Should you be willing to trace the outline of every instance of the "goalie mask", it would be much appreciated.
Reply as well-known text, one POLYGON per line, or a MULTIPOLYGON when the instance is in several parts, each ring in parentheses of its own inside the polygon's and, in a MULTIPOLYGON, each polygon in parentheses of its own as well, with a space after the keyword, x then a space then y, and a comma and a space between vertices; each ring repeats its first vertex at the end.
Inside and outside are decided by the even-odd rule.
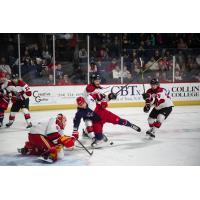
POLYGON ((61 114, 58 114, 56 119, 56 123, 60 128, 61 130, 65 130, 64 129, 66 125, 67 120, 65 116, 64 115, 60 113, 61 114))

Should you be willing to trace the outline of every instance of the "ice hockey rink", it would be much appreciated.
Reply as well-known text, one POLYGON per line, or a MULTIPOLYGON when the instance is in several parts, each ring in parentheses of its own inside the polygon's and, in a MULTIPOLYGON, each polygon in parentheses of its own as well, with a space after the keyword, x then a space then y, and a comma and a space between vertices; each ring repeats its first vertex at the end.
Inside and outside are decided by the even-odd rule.
MULTIPOLYGON (((63 160, 59 160, 55 163, 51 164, 44 163, 33 156, 22 156, 17 153, 17 148, 22 147, 27 139, 28 130, 25 129, 26 124, 24 119, 22 113, 18 113, 15 122, 11 128, 0 128, 0 165, 7 166, 35 166, 39 165, 84 166, 96 165, 94 166, 133 166, 137 165, 160 166, 167 165, 184 166, 189 165, 191 166, 200 165, 200 106, 178 106, 174 108, 172 113, 169 117, 163 124, 160 130, 156 134, 156 138, 153 140, 148 140, 145 135, 145 133, 148 128, 147 121, 148 114, 143 113, 142 107, 120 108, 110 108, 109 110, 130 121, 138 125, 142 128, 142 132, 138 133, 127 127, 123 127, 118 125, 106 124, 104 127, 104 133, 108 136, 109 140, 115 143, 111 146, 109 145, 101 149, 95 149, 93 155, 89 156, 83 149, 77 147, 72 151, 65 150, 65 156, 63 160)), ((38 122, 45 121, 49 118, 61 112, 67 116, 68 123, 65 129, 65 134, 72 134, 73 118, 76 110, 59 110, 57 111, 40 111, 31 113, 33 125, 38 122)), ((89 146, 89 140, 79 138, 87 146, 89 146)), ((8 113, 6 113, 4 124, 8 119, 8 113)), ((81 131, 84 124, 82 122, 79 130, 81 131)))

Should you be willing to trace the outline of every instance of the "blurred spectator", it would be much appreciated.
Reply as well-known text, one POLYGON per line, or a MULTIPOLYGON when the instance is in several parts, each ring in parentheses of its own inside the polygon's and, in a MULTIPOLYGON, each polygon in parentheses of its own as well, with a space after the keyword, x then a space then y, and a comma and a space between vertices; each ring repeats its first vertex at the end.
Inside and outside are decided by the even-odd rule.
POLYGON ((181 75, 180 71, 176 70, 175 72, 175 76, 174 77, 175 81, 182 81, 183 79, 181 75))
POLYGON ((42 59, 38 58, 36 58, 35 68, 36 72, 36 77, 41 77, 42 67, 42 59))
POLYGON ((79 65, 77 68, 75 68, 74 72, 71 77, 72 82, 75 83, 80 84, 84 84, 85 82, 86 76, 86 72, 85 74, 79 65))
POLYGON ((54 83, 54 78, 52 74, 49 74, 47 82, 47 85, 53 85, 54 83))
POLYGON ((41 76, 45 78, 47 78, 48 77, 50 72, 49 73, 49 69, 48 66, 42 66, 41 76))
POLYGON ((199 67, 200 65, 200 53, 196 58, 196 62, 198 65, 199 67))
POLYGON ((180 49, 184 49, 188 48, 187 44, 184 42, 182 38, 180 38, 177 44, 177 48, 180 49))
POLYGON ((151 38, 150 39, 152 48, 153 47, 155 47, 156 43, 155 35, 153 34, 151 34, 151 38))
POLYGON ((63 76, 64 72, 62 68, 62 65, 61 64, 57 64, 55 72, 56 78, 56 79, 61 76, 63 76))
POLYGON ((156 61, 161 57, 160 54, 159 50, 156 50, 154 56, 154 58, 156 61))
POLYGON ((47 44, 45 48, 42 52, 42 57, 45 59, 50 60, 51 58, 51 54, 49 52, 47 44))
POLYGON ((99 52, 99 53, 98 57, 102 60, 104 60, 108 59, 108 54, 105 48, 101 48, 99 52))
POLYGON ((155 78, 158 79, 160 79, 160 72, 158 70, 155 74, 155 78))
POLYGON ((159 64, 159 69, 162 71, 166 71, 170 69, 171 68, 170 63, 165 56, 163 59, 159 61, 158 66, 159 64))
POLYGON ((112 72, 113 68, 114 70, 117 65, 117 62, 116 58, 113 58, 111 62, 107 67, 107 71, 110 72, 112 72))
POLYGON ((127 70, 127 66, 124 66, 122 75, 124 79, 125 78, 128 78, 130 74, 130 71, 127 70))
POLYGON ((139 62, 138 63, 137 59, 134 59, 133 62, 133 68, 132 73, 135 72, 138 74, 141 72, 141 66, 139 62))
POLYGON ((122 74, 122 73, 119 66, 118 65, 115 67, 116 68, 112 70, 113 78, 113 79, 117 79, 121 78, 122 74))
POLYGON ((200 72, 195 76, 194 77, 194 81, 199 82, 200 82, 200 72))
POLYGON ((79 50, 79 58, 87 58, 87 52, 85 48, 83 48, 79 50))
POLYGON ((95 63, 95 62, 92 61, 90 64, 89 72, 92 73, 96 73, 97 71, 97 67, 95 63))
POLYGON ((128 83, 133 82, 133 76, 130 72, 128 75, 127 73, 127 77, 123 79, 124 83, 128 83))
POLYGON ((152 57, 151 60, 150 60, 146 63, 145 68, 153 71, 159 70, 159 67, 158 62, 154 62, 157 61, 153 58, 155 57, 152 57))
POLYGON ((2 57, 0 61, 0 71, 1 71, 9 75, 11 75, 11 70, 10 66, 6 64, 6 61, 4 57, 2 57))
POLYGON ((168 80, 167 73, 168 72, 164 71, 161 73, 161 77, 159 78, 160 82, 171 82, 171 80, 169 78, 168 80))
POLYGON ((58 85, 67 85, 71 84, 71 82, 67 74, 65 74, 62 79, 59 80, 58 85))

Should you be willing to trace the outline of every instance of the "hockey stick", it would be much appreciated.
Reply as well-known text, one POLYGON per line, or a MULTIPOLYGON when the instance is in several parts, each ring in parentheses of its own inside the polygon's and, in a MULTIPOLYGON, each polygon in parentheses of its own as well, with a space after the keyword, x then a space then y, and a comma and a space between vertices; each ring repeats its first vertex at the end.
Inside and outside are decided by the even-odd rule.
POLYGON ((145 72, 150 69, 151 65, 152 66, 160 60, 163 58, 161 57, 155 61, 144 70, 142 70, 143 66, 142 64, 142 60, 140 56, 139 60, 140 58, 141 70, 141 77, 143 84, 143 90, 145 94, 145 90, 144 79, 144 72, 145 72))
POLYGON ((122 87, 119 91, 114 94, 117 95, 123 90, 123 89, 127 87, 130 83, 125 84, 127 85, 122 86, 122 87))
POLYGON ((77 140, 79 144, 84 148, 87 153, 91 156, 93 155, 93 151, 90 152, 82 143, 80 140, 76 139, 76 142, 77 140))

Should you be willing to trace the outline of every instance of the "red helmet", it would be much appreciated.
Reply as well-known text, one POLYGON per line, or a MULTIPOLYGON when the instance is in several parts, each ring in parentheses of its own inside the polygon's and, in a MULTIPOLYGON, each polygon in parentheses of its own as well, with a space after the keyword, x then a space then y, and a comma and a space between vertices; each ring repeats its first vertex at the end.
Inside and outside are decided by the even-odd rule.
POLYGON ((64 115, 60 113, 61 114, 58 114, 56 119, 56 123, 60 128, 60 129, 64 130, 64 129, 66 125, 67 120, 65 116, 64 115))
POLYGON ((85 100, 83 97, 80 96, 76 98, 77 105, 81 106, 82 105, 87 102, 85 100))

